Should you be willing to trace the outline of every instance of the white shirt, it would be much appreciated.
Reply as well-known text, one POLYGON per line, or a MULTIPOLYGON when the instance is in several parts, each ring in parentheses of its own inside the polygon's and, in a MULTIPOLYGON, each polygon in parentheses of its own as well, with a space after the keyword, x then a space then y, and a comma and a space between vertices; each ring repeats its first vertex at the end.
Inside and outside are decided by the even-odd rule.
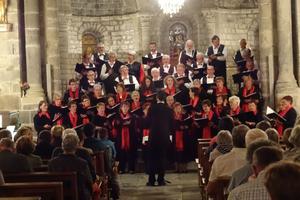
MULTIPOLYGON (((221 61, 225 61, 227 56, 227 49, 225 45, 222 52, 223 56, 217 56, 217 60, 221 61)), ((216 47, 213 46, 213 50, 214 54, 218 54, 218 50, 220 46, 220 45, 216 47)), ((208 58, 205 58, 205 62, 208 63, 208 58)), ((208 55, 208 49, 205 54, 207 57, 208 55)))
MULTIPOLYGON (((206 75, 207 80, 207 84, 211 84, 215 82, 215 75, 211 76, 213 77, 208 77, 208 75, 206 75)), ((201 84, 203 84, 203 76, 200 80, 201 84)))
MULTIPOLYGON (((132 75, 132 79, 133 83, 130 83, 129 76, 129 75, 126 77, 121 77, 123 81, 121 81, 125 84, 123 85, 135 84, 135 90, 138 90, 139 88, 139 84, 135 76, 132 75)), ((115 80, 116 82, 120 82, 119 78, 118 76, 115 80)))
MULTIPOLYGON (((163 69, 164 73, 168 74, 169 72, 170 67, 171 69, 171 65, 169 64, 165 65, 163 65, 163 69)), ((172 75, 176 73, 176 70, 174 66, 173 74, 170 75, 172 75)))
MULTIPOLYGON (((100 74, 100 78, 101 80, 105 80, 107 77, 108 79, 109 73, 106 73, 107 66, 105 65, 107 64, 103 64, 101 70, 100 74)), ((115 62, 112 63, 108 61, 109 66, 110 64, 111 69, 113 69, 113 65, 114 67, 115 62)))

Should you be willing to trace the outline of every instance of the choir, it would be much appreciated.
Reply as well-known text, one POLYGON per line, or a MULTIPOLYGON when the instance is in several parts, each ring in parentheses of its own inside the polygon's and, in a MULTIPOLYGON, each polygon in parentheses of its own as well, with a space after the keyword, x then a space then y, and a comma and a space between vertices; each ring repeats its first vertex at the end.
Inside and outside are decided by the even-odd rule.
MULTIPOLYGON (((233 95, 226 84, 226 59, 227 53, 226 46, 221 44, 219 36, 212 36, 212 46, 208 47, 206 54, 199 52, 195 49, 193 41, 187 40, 185 49, 181 52, 178 65, 174 66, 170 65, 170 56, 157 51, 155 42, 150 42, 150 52, 144 56, 142 64, 136 60, 136 52, 132 51, 128 52, 128 59, 124 63, 118 60, 115 52, 106 53, 103 44, 99 44, 95 53, 91 55, 84 53, 81 65, 77 64, 75 68, 77 79, 70 79, 68 87, 63 96, 55 95, 52 103, 48 105, 47 101, 41 101, 38 107, 38 112, 34 118, 35 129, 38 133, 57 124, 62 125, 66 128, 73 128, 78 129, 91 122, 97 127, 106 127, 109 131, 109 138, 115 143, 117 152, 116 158, 120 163, 120 171, 125 172, 128 164, 128 171, 133 172, 138 149, 142 149, 145 159, 147 155, 147 143, 150 133, 149 121, 147 117, 149 108, 156 103, 156 92, 164 91, 167 96, 165 102, 173 111, 174 121, 171 133, 173 146, 172 153, 179 172, 186 172, 186 162, 193 159, 196 154, 196 144, 198 138, 213 138, 219 132, 218 121, 224 117, 232 117, 236 124, 245 124, 251 127, 255 127, 257 123, 264 119, 262 114, 263 102, 258 80, 258 71, 254 64, 254 58, 251 54, 251 50, 246 47, 246 40, 242 39, 240 43, 241 47, 237 52, 234 58, 238 73, 232 77, 239 88, 238 94, 233 95)), ((281 99, 281 106, 278 115, 287 120, 283 121, 279 118, 274 118, 273 123, 281 135, 285 128, 291 127, 292 121, 296 116, 292 105, 292 98, 288 96, 281 99)))

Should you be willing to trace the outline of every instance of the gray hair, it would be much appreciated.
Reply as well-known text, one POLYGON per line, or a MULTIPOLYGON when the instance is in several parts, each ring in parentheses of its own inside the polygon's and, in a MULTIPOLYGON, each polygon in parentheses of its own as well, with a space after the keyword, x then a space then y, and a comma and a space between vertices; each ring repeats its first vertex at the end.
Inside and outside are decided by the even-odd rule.
POLYGON ((233 142, 231 133, 229 131, 225 130, 221 130, 221 132, 220 130, 217 136, 217 143, 218 145, 222 145, 224 144, 226 145, 231 144, 231 146, 233 142))
POLYGON ((62 147, 65 152, 75 152, 77 147, 79 143, 79 139, 77 135, 69 134, 70 135, 66 135, 63 139, 62 143, 62 147))
POLYGON ((62 136, 62 138, 66 137, 68 135, 76 135, 77 137, 77 132, 74 130, 76 129, 68 128, 64 130, 62 136))
POLYGON ((97 83, 98 84, 96 84, 92 87, 95 89, 99 88, 97 89, 102 89, 102 85, 97 83))
POLYGON ((253 128, 255 129, 250 129, 246 134, 245 140, 246 144, 246 148, 247 147, 256 140, 261 139, 268 140, 268 135, 263 131, 257 128, 253 128))
POLYGON ((298 126, 295 126, 292 130, 291 134, 289 138, 289 142, 296 146, 296 147, 300 147, 300 125, 296 125, 298 126))
POLYGON ((234 95, 234 96, 229 97, 228 102, 229 100, 229 103, 237 102, 239 106, 240 104, 240 98, 239 97, 234 95))

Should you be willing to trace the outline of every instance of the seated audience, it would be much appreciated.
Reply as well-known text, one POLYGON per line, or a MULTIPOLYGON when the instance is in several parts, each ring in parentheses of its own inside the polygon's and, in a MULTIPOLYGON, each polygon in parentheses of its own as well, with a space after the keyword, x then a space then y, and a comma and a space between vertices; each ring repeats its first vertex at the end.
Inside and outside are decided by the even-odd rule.
POLYGON ((34 154, 39 156, 43 159, 50 159, 52 154, 52 152, 54 148, 51 144, 51 132, 47 130, 42 130, 44 131, 41 131, 37 139, 37 144, 33 153, 34 154))
POLYGON ((264 184, 265 178, 264 180, 265 173, 264 169, 265 170, 270 164, 275 163, 281 160, 283 156, 282 151, 282 150, 276 147, 261 147, 256 150, 255 151, 253 155, 253 161, 252 165, 254 176, 254 180, 249 181, 249 182, 237 187, 231 191, 228 198, 229 200, 252 199, 256 199, 259 197, 260 200, 270 200, 269 195, 266 188, 264 184))
POLYGON ((265 186, 272 200, 296 200, 300 199, 300 186, 299 182, 300 178, 300 165, 296 163, 290 162, 278 162, 276 163, 271 165, 266 169, 265 174, 265 186))
POLYGON ((68 172, 73 171, 77 172, 78 184, 78 195, 79 195, 78 199, 86 200, 90 200, 91 197, 93 180, 92 179, 90 170, 89 170, 87 162, 76 156, 75 153, 79 144, 79 137, 73 134, 69 134, 64 137, 62 143, 63 153, 61 154, 49 161, 48 167, 50 172, 68 172))
POLYGON ((83 147, 89 148, 93 150, 93 152, 96 152, 100 150, 100 144, 98 139, 96 138, 95 137, 95 126, 93 124, 89 123, 83 127, 83 132, 86 138, 84 140, 83 147))
POLYGON ((256 124, 256 128, 261 129, 259 130, 265 131, 269 128, 272 128, 272 126, 270 122, 265 120, 261 121, 256 124))
POLYGON ((62 139, 62 134, 64 130, 64 127, 59 125, 58 125, 51 127, 51 141, 50 143, 53 148, 53 149, 57 147, 61 147, 62 139))
POLYGON ((259 129, 255 128, 253 129, 249 129, 251 130, 247 131, 245 138, 246 147, 248 147, 251 143, 255 141, 255 140, 262 139, 268 140, 268 135, 263 131, 259 129))
POLYGON ((293 127, 290 137, 288 139, 290 143, 294 145, 294 146, 291 150, 284 153, 284 157, 287 161, 288 160, 294 161, 296 157, 300 155, 300 125, 293 127))
POLYGON ((0 170, 4 173, 16 173, 27 172, 31 172, 33 171, 31 166, 26 156, 19 154, 15 153, 14 144, 12 140, 8 138, 2 138, 0 141, 0 170))
POLYGON ((95 130, 100 137, 100 142, 99 140, 100 145, 98 146, 100 146, 100 150, 105 150, 106 148, 110 148, 110 149, 112 153, 112 158, 115 159, 116 157, 116 151, 114 143, 110 140, 109 141, 108 134, 108 130, 105 128, 100 128, 95 130))
POLYGON ((232 150, 233 146, 232 136, 230 132, 226 130, 220 130, 217 136, 217 142, 216 140, 217 145, 215 149, 210 153, 209 162, 213 162, 215 159, 221 155, 223 155, 230 152, 232 150))
POLYGON ((0 129, 0 139, 5 138, 7 138, 12 139, 12 135, 10 131, 6 129, 2 129, 1 131, 0 129))
POLYGON ((276 143, 279 143, 279 136, 277 130, 273 128, 269 128, 265 131, 268 136, 269 140, 270 140, 276 143))
POLYGON ((231 177, 233 172, 238 169, 245 164, 246 164, 246 159, 245 136, 247 132, 250 129, 246 126, 244 125, 240 125, 235 127, 234 127, 232 131, 233 147, 231 151, 230 152, 220 156, 216 158, 212 165, 211 171, 210 173, 208 187, 218 178, 221 177, 231 177))
POLYGON ((22 126, 17 130, 16 136, 15 134, 14 139, 14 141, 17 141, 18 138, 22 136, 25 136, 29 137, 32 141, 33 139, 33 131, 32 127, 28 126, 24 126, 26 125, 22 126))
POLYGON ((285 152, 287 152, 293 149, 294 147, 294 145, 293 144, 289 142, 289 138, 291 134, 292 130, 292 128, 288 128, 284 130, 283 134, 282 141, 285 146, 285 152))
POLYGON ((247 146, 247 150, 246 157, 247 163, 243 166, 234 172, 233 173, 228 187, 228 191, 230 191, 239 186, 247 182, 249 178, 249 177, 253 175, 252 166, 252 162, 253 154, 255 151, 257 149, 261 147, 271 146, 275 146, 277 145, 273 142, 269 140, 261 139, 257 139, 247 146))
POLYGON ((31 168, 33 169, 41 167, 42 163, 42 161, 41 157, 38 156, 33 154, 33 153, 35 149, 35 145, 28 137, 24 136, 21 136, 16 142, 16 152, 25 156, 29 162, 31 168))

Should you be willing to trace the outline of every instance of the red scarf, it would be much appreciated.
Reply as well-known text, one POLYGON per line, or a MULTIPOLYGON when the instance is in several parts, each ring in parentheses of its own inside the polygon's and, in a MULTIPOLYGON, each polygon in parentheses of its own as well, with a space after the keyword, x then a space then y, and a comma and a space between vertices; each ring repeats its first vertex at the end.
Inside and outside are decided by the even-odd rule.
POLYGON ((71 91, 71 89, 69 89, 69 95, 72 100, 80 98, 79 97, 79 88, 77 88, 75 92, 75 94, 74 96, 74 92, 71 91))
POLYGON ((169 95, 174 95, 176 92, 176 88, 174 86, 170 89, 167 87, 165 90, 165 92, 169 95))
POLYGON ((144 91, 143 95, 146 96, 146 97, 151 95, 152 93, 153 92, 149 89, 148 89, 144 91))
MULTIPOLYGON (((121 149, 127 151, 130 149, 130 134, 129 127, 127 126, 123 126, 121 132, 121 149)), ((120 115, 123 120, 126 119, 128 119, 130 117, 129 114, 124 115, 122 112, 120 115)))
MULTIPOLYGON (((283 135, 284 127, 282 123, 278 121, 276 121, 276 127, 279 134, 279 136, 282 136, 283 135)), ((279 111, 278 115, 279 114, 281 117, 285 118, 284 117, 287 113, 292 107, 293 106, 289 106, 284 110, 279 111)))
POLYGON ((194 99, 190 99, 190 106, 191 104, 194 109, 197 105, 199 101, 199 97, 197 96, 195 96, 194 99))
POLYGON ((126 92, 124 92, 121 94, 118 93, 116 96, 116 100, 118 104, 119 103, 126 100, 127 99, 128 93, 126 92))
POLYGON ((78 117, 77 113, 74 113, 74 116, 70 111, 69 113, 69 117, 72 127, 73 128, 77 126, 78 117))
POLYGON ((131 110, 134 110, 140 108, 140 102, 132 102, 131 106, 131 110))
MULTIPOLYGON (((212 137, 211 128, 212 127, 206 126, 203 128, 202 137, 202 138, 207 139, 207 138, 211 138, 212 137)), ((202 116, 200 117, 207 117, 209 122, 210 122, 212 118, 214 113, 212 112, 214 111, 210 111, 208 114, 208 116, 206 113, 202 113, 202 116)))
POLYGON ((223 87, 220 91, 217 87, 216 90, 216 96, 223 95, 228 95, 228 91, 226 87, 224 85, 223 87))
POLYGON ((44 116, 49 119, 50 119, 50 116, 48 112, 39 112, 39 114, 38 114, 40 118, 43 116, 44 116))
POLYGON ((240 112, 240 107, 237 107, 237 108, 234 112, 231 108, 230 112, 230 116, 234 116, 239 114, 240 112))
MULTIPOLYGON (((250 90, 246 90, 248 89, 245 87, 244 87, 242 92, 242 96, 245 97, 250 94, 254 93, 255 88, 253 85, 250 90)), ((248 103, 243 103, 242 106, 242 110, 245 112, 249 112, 248 105, 248 103)))
POLYGON ((117 136, 117 129, 115 127, 115 120, 113 120, 112 123, 112 128, 113 126, 112 131, 112 138, 116 138, 117 136))
MULTIPOLYGON (((150 130, 148 129, 143 129, 143 137, 144 137, 148 136, 149 138, 150 130)), ((147 143, 143 144, 146 145, 146 144, 147 143)))
MULTIPOLYGON (((180 152, 184 150, 183 134, 183 131, 181 130, 176 130, 175 133, 175 145, 176 151, 180 152)), ((177 113, 176 112, 174 118, 177 120, 181 121, 182 119, 182 115, 177 113)))
POLYGON ((221 105, 217 105, 216 107, 215 105, 214 111, 219 118, 220 116, 220 115, 223 110, 223 106, 221 105))

